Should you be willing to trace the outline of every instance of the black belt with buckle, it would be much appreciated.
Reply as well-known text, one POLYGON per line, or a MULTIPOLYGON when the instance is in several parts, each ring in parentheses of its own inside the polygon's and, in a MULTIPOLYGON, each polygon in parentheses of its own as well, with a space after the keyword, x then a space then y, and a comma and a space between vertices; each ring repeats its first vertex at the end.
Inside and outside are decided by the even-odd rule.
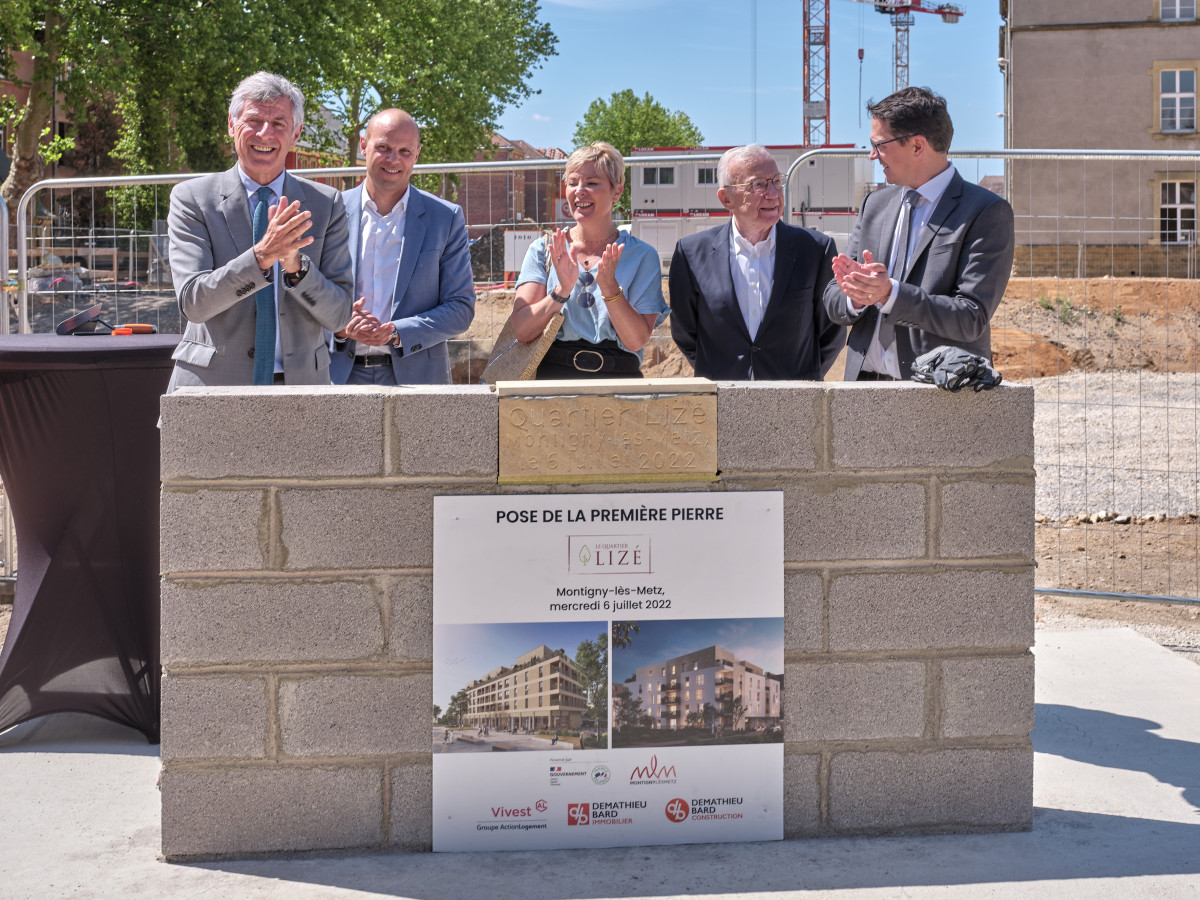
POLYGON ((856 380, 861 381, 897 381, 896 377, 887 374, 864 370, 860 370, 856 380))
POLYGON ((640 372, 640 364, 636 355, 624 350, 614 341, 606 341, 600 344, 578 341, 562 342, 553 343, 545 358, 551 364, 565 367, 589 374, 601 373, 624 374, 635 374, 640 372), (580 347, 580 343, 589 343, 590 346, 580 347))
POLYGON ((356 355, 354 358, 354 365, 370 368, 371 367, 377 367, 391 364, 391 358, 390 354, 372 354, 368 355, 356 355))

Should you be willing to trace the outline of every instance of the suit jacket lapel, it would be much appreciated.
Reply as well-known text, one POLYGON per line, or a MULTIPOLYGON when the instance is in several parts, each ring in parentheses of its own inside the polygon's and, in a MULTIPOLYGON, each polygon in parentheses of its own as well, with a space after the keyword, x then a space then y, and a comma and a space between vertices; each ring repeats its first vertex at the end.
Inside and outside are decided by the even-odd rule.
POLYGON ((226 172, 219 183, 222 196, 219 206, 220 211, 225 220, 235 248, 250 248, 254 244, 249 204, 244 186, 235 166, 226 172))
POLYGON ((908 261, 908 273, 914 270, 916 262, 925 251, 949 215, 959 203, 961 197, 963 181, 957 171, 939 201, 922 231, 908 261))
POLYGON ((728 224, 712 232, 712 240, 703 259, 704 269, 698 273, 698 281, 704 288, 706 295, 716 298, 713 311, 715 319, 732 321, 739 330, 744 340, 749 341, 750 337, 735 294, 731 269, 732 262, 730 248, 732 225, 728 224))
POLYGON ((351 280, 353 285, 357 285, 357 268, 361 252, 362 230, 361 222, 363 186, 361 184, 343 194, 350 235, 350 244, 352 265, 351 280))
POLYGON ((800 239, 799 232, 785 227, 780 222, 776 227, 775 259, 773 272, 771 293, 759 327, 759 332, 768 327, 769 322, 783 304, 782 296, 790 279, 797 260, 800 239))
POLYGON ((400 307, 414 272, 423 244, 427 226, 424 220, 425 212, 425 202, 421 194, 416 188, 412 188, 409 193, 408 207, 405 214, 405 226, 400 260, 392 303, 393 318, 400 318, 400 307))

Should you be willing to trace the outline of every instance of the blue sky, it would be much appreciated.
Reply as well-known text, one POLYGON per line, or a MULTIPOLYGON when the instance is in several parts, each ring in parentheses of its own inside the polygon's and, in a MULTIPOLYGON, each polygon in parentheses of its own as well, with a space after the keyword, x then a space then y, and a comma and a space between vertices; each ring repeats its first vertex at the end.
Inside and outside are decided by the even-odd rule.
POLYGON ((594 640, 609 629, 606 621, 592 622, 544 623, 514 623, 467 625, 435 625, 434 702, 444 709, 452 696, 469 682, 500 666, 512 666, 518 657, 544 643, 552 649, 563 648, 573 660, 578 646, 582 640, 594 640))
MULTIPOLYGON (((541 0, 542 20, 550 24, 558 38, 558 55, 547 59, 530 84, 542 92, 502 116, 498 130, 507 137, 571 151, 574 127, 594 99, 628 88, 640 96, 647 91, 664 106, 686 112, 712 147, 757 141, 766 144, 803 143, 803 102, 802 6, 799 0, 757 0, 757 135, 751 135, 751 0, 691 0, 541 0)), ((910 32, 910 84, 929 86, 946 97, 955 126, 954 146, 963 149, 996 149, 1003 145, 1003 82, 997 63, 1000 21, 996 0, 962 3, 965 13, 957 24, 944 24, 938 15, 916 13, 910 32)), ((865 145, 869 123, 860 111, 868 99, 880 99, 892 91, 893 31, 888 16, 877 13, 871 5, 845 0, 830 0, 831 142, 865 145), (860 103, 858 47, 865 49, 860 103)), ((1000 163, 968 161, 961 166, 966 177, 1002 170, 1000 163)))
POLYGON ((739 658, 776 673, 783 671, 783 620, 779 618, 736 618, 732 619, 670 620, 640 620, 640 631, 633 636, 631 647, 613 651, 612 675, 615 683, 623 683, 638 667, 659 662, 716 644, 728 650, 739 658))

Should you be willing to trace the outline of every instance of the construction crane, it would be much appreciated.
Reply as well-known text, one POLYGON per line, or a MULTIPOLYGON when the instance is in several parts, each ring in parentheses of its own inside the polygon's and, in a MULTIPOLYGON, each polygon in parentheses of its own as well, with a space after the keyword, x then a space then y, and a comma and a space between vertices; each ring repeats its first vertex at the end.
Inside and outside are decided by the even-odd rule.
MULTIPOLYGON (((804 103, 805 143, 809 146, 821 146, 828 143, 829 109, 829 0, 803 0, 804 44, 804 103)), ((962 7, 953 3, 930 3, 918 0, 849 0, 871 5, 879 12, 890 16, 895 31, 893 91, 908 86, 909 64, 909 28, 915 21, 912 14, 917 12, 940 15, 943 22, 955 25, 964 13, 962 7)), ((858 50, 861 65, 864 51, 858 50)))

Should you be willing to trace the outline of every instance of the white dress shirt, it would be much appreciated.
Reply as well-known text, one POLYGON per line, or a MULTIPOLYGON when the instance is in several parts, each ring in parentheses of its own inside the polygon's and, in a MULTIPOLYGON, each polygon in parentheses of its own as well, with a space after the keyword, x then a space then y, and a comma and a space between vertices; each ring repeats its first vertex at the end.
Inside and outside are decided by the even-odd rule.
MULTIPOLYGON (((366 298, 365 310, 373 315, 382 323, 390 322, 393 297, 402 252, 407 203, 410 196, 411 186, 387 214, 380 213, 374 200, 370 197, 368 185, 364 184, 360 225, 360 251, 356 275, 356 298, 366 298)), ((384 355, 391 352, 387 345, 378 347, 360 344, 358 348, 360 355, 384 355)))
POLYGON ((767 236, 756 244, 752 244, 739 233, 736 220, 731 220, 730 251, 732 281, 740 310, 752 341, 756 336, 772 290, 776 245, 776 226, 772 226, 767 236))
MULTIPOLYGON (((279 288, 282 271, 277 261, 273 267, 273 281, 275 308, 275 348, 274 373, 283 373, 283 361, 280 331, 278 318, 279 288)), ((259 201, 258 191, 262 186, 247 175, 238 163, 237 170, 247 195, 252 224, 255 209, 259 201)), ((286 171, 281 173, 278 177, 264 187, 271 188, 272 194, 269 205, 276 205, 281 197, 286 171)))
MULTIPOLYGON (((876 321, 875 332, 864 359, 862 369, 899 378, 900 369, 896 342, 885 350, 879 345, 878 332, 883 316, 890 314, 898 295, 901 274, 893 271, 899 250, 898 243, 900 220, 898 216, 888 260, 888 271, 892 275, 889 299, 880 308, 880 316, 876 321)), ((906 259, 911 260, 913 252, 933 212, 953 177, 956 170, 952 164, 917 189, 918 197, 912 208, 906 259)), ((866 309, 856 309, 847 298, 847 305, 851 314, 857 317, 866 309)))

